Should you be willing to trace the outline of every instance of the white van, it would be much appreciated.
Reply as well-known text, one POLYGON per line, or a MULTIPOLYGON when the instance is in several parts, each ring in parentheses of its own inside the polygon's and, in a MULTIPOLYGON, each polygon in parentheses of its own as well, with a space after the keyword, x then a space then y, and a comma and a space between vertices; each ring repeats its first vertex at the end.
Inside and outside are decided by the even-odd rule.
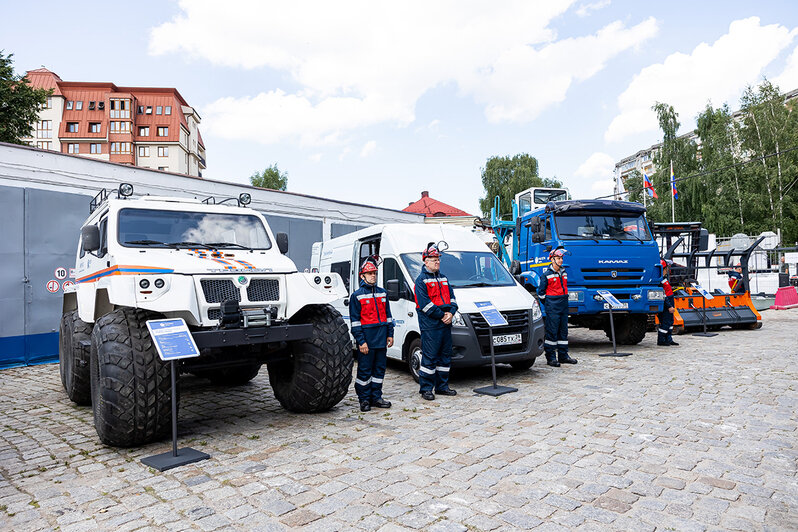
MULTIPOLYGON (((452 327, 453 345, 452 368, 466 367, 490 364, 489 330, 486 322, 477 311, 475 302, 490 301, 506 318, 509 326, 493 328, 494 350, 497 363, 508 363, 518 369, 528 369, 543 351, 544 327, 540 309, 536 299, 522 287, 480 238, 467 229, 450 225, 408 224, 377 225, 313 245, 311 266, 315 271, 339 273, 350 294, 359 287, 358 268, 363 259, 378 254, 383 260, 378 273, 378 285, 386 289, 395 323, 394 346, 388 349, 388 357, 405 361, 417 381, 421 357, 421 344, 413 288, 422 266, 421 252, 429 242, 447 241, 449 248, 443 254, 440 268, 454 290, 459 308, 452 327)), ((348 297, 332 303, 349 324, 348 297)))

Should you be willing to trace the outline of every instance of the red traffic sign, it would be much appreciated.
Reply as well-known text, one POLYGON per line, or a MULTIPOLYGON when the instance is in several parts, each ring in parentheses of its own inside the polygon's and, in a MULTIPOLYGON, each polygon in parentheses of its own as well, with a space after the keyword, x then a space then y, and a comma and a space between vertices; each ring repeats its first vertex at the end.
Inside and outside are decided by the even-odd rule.
POLYGON ((48 292, 53 293, 57 292, 59 290, 60 286, 59 282, 56 280, 49 280, 46 285, 48 292))

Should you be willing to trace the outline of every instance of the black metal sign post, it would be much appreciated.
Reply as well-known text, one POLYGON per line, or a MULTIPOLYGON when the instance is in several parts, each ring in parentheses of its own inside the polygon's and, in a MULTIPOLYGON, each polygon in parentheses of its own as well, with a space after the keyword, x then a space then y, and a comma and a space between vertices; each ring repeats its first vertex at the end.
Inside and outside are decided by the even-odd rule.
POLYGON ((170 361, 171 385, 172 433, 172 451, 140 459, 142 463, 161 472, 180 466, 211 458, 209 454, 186 447, 178 449, 177 444, 177 360, 199 356, 199 351, 183 319, 168 319, 164 320, 151 320, 146 323, 161 360, 170 361))
POLYGON ((713 337, 719 335, 716 333, 711 333, 707 332, 706 313, 706 302, 708 298, 715 298, 709 294, 698 284, 693 284, 694 288, 702 295, 703 306, 702 317, 703 332, 697 332, 692 334, 692 336, 707 337, 713 337))
POLYGON ((474 389, 473 391, 478 394, 494 396, 499 396, 508 393, 517 392, 518 388, 497 385, 493 332, 493 326, 500 326, 509 324, 506 320, 493 306, 491 302, 476 302, 475 304, 488 325, 493 385, 474 389))
POLYGON ((605 357, 623 357, 633 355, 629 352, 617 352, 617 348, 614 325, 613 308, 622 308, 621 304, 610 292, 603 290, 599 290, 598 293, 608 305, 611 333, 611 338, 613 346, 613 353, 602 353, 598 356, 605 357))

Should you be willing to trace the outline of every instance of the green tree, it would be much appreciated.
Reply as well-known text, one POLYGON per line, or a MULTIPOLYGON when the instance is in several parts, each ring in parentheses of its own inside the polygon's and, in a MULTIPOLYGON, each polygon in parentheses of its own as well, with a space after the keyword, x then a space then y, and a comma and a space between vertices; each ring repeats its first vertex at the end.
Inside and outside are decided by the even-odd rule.
MULTIPOLYGON (((628 197, 628 201, 643 203, 643 177, 641 172, 635 169, 634 168, 627 176, 624 181, 624 187, 628 197)), ((651 199, 647 197, 646 201, 650 203, 651 199)))
POLYGON ((251 184, 257 187, 285 191, 287 187, 288 173, 279 171, 277 164, 275 163, 261 172, 255 172, 250 178, 251 184))
POLYGON ((33 89, 25 76, 14 76, 12 54, 5 56, 0 49, 0 142, 23 144, 21 138, 31 136, 33 125, 38 119, 39 112, 46 102, 48 96, 52 93, 51 89, 33 89))
POLYGON ((481 210, 484 216, 489 216, 495 197, 500 196, 500 209, 508 209, 504 212, 509 212, 511 202, 517 193, 530 187, 550 187, 557 188, 562 187, 562 183, 555 178, 540 178, 538 162, 536 158, 525 153, 512 156, 493 156, 487 160, 485 167, 481 169, 481 177, 485 192, 485 197, 479 200, 481 210))

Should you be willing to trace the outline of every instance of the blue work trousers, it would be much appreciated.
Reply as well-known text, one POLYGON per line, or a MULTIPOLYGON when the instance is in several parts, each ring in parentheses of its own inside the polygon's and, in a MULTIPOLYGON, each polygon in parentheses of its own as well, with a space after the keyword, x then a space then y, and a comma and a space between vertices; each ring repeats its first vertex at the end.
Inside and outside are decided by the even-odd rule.
POLYGON ((568 316, 567 299, 560 301, 557 300, 551 301, 547 298, 545 305, 546 314, 544 323, 545 327, 545 334, 544 347, 546 359, 550 361, 557 359, 559 354, 559 359, 562 360, 568 357, 568 316))
POLYGON ((447 390, 452 352, 452 339, 450 326, 441 329, 422 330, 421 334, 422 350, 422 358, 419 373, 420 392, 447 390))
POLYGON ((366 355, 358 351, 358 359, 357 374, 355 382, 355 390, 361 403, 366 402, 373 403, 382 399, 382 389, 387 361, 387 348, 369 348, 369 352, 366 355))
POLYGON ((669 308, 674 306, 674 296, 666 296, 663 311, 657 315, 659 321, 657 341, 658 345, 667 345, 671 344, 674 319, 674 315, 669 310, 669 308))

